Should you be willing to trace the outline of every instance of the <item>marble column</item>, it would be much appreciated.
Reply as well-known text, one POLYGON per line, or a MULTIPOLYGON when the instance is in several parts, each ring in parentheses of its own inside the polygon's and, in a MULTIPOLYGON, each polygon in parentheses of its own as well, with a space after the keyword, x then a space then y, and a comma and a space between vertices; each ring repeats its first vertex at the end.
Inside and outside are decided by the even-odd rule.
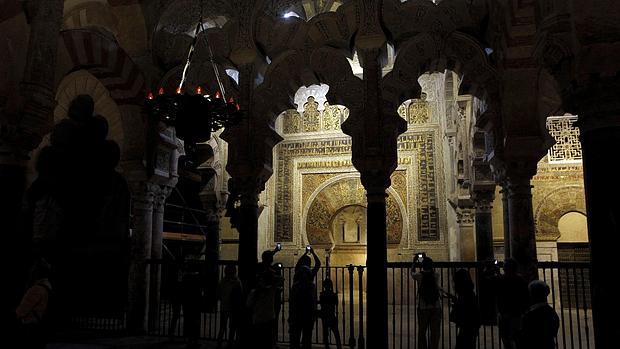
POLYGON ((203 190, 200 195, 203 207, 206 213, 206 217, 204 231, 206 240, 205 243, 205 270, 206 276, 205 297, 209 302, 208 306, 214 309, 217 305, 217 286, 219 275, 219 271, 220 245, 221 241, 220 234, 220 222, 223 212, 223 208, 218 195, 219 186, 217 186, 216 176, 211 173, 211 178, 207 183, 208 191, 203 190))
POLYGON ((476 257, 475 246, 475 233, 474 226, 475 214, 473 209, 469 207, 457 207, 457 222, 459 229, 459 236, 460 258, 461 261, 475 261, 476 257))
POLYGON ((132 190, 132 213, 133 219, 131 239, 130 243, 131 249, 130 255, 131 259, 129 272, 128 295, 128 329, 131 334, 143 334, 147 332, 148 328, 150 277, 150 265, 146 262, 151 258, 152 250, 152 239, 153 223, 154 201, 156 190, 152 184, 141 182, 136 183, 129 183, 132 190))
MULTIPOLYGON (((487 262, 494 259, 492 213, 492 204, 495 197, 495 190, 490 188, 473 190, 473 197, 475 208, 475 224, 476 246, 476 260, 479 262, 487 262)), ((479 297, 480 319, 483 325, 494 325, 496 322, 496 313, 493 290, 493 286, 481 273, 477 273, 477 292, 479 297)))
POLYGON ((508 192, 508 188, 504 181, 502 184, 502 189, 500 192, 502 195, 503 222, 504 249, 504 260, 511 258, 511 254, 510 243, 511 240, 510 235, 509 215, 508 192))
POLYGON ((488 261, 494 259, 493 238, 492 213, 492 204, 495 197, 494 191, 488 190, 474 191, 473 196, 475 207, 475 223, 476 245, 476 261, 488 261))
MULTIPOLYGON (((163 257, 163 228, 164 222, 165 202, 172 189, 171 187, 161 186, 154 187, 152 218, 151 253, 150 258, 154 260, 161 260, 163 257)), ((150 266, 149 319, 149 328, 155 328, 159 323, 159 310, 161 287, 162 264, 153 264, 150 266)))
POLYGON ((258 253, 258 204, 259 198, 257 193, 246 192, 245 194, 241 194, 241 199, 238 216, 239 246, 238 258, 239 264, 239 275, 244 287, 244 291, 249 291, 254 284, 255 280, 255 274, 258 261, 257 257, 258 253))
POLYGON ((508 206, 508 211, 510 235, 510 247, 511 257, 516 260, 519 266, 519 272, 528 280, 538 279, 536 240, 532 201, 532 192, 531 179, 536 171, 536 164, 520 163, 511 164, 511 168, 507 172, 508 206))
POLYGON ((390 185, 390 175, 396 167, 397 158, 396 149, 396 136, 398 132, 393 132, 393 139, 381 132, 386 129, 387 117, 383 118, 382 111, 379 104, 381 93, 379 86, 381 71, 379 60, 382 51, 378 48, 369 48, 358 52, 364 69, 364 97, 365 101, 363 130, 361 134, 353 137, 353 163, 361 174, 361 180, 366 190, 368 199, 367 218, 367 252, 366 323, 367 332, 366 339, 366 348, 387 348, 388 344, 387 279, 387 255, 386 190, 390 185), (357 142, 363 143, 363 147, 358 148, 357 142))
POLYGON ((377 187, 373 188, 367 188, 367 198, 368 202, 367 213, 367 285, 366 289, 367 299, 367 323, 366 328, 370 330, 367 336, 367 348, 377 348, 380 346, 374 346, 379 342, 387 342, 388 327, 387 322, 388 317, 387 306, 388 299, 387 292, 387 230, 386 217, 387 213, 386 208, 386 188, 377 187))
POLYGON ((614 334, 618 324, 616 312, 620 308, 615 277, 610 277, 617 272, 613 258, 617 253, 620 231, 620 188, 617 184, 617 170, 610 167, 617 156, 616 152, 620 145, 620 127, 610 127, 586 131, 581 134, 586 202, 588 222, 588 230, 591 253, 591 282, 594 328, 598 348, 598 343, 613 343, 614 334))

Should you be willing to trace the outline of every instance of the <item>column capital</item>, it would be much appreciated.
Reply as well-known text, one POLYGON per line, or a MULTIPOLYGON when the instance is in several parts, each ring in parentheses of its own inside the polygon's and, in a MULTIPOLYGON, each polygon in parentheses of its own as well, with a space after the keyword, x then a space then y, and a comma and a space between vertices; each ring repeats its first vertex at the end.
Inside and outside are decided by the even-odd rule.
POLYGON ((457 224, 461 225, 462 226, 473 226, 473 225, 475 221, 475 211, 474 209, 470 207, 464 208, 458 207, 456 211, 457 219, 457 224))
POLYGON ((174 187, 163 185, 153 186, 153 198, 154 210, 159 212, 163 212, 165 207, 165 202, 169 195, 171 194, 174 187))
POLYGON ((493 204, 495 197, 495 190, 476 190, 472 192, 472 196, 475 206, 477 212, 489 212, 492 210, 493 204))

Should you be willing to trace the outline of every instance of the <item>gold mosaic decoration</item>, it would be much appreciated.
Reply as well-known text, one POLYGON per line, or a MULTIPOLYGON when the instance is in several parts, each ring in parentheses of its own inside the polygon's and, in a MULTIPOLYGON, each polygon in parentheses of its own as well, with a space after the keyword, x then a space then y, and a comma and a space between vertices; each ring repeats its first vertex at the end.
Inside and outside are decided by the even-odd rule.
POLYGON ((405 103, 401 104, 398 110, 398 114, 410 124, 424 124, 429 122, 431 113, 431 108, 429 103, 423 94, 423 99, 418 99, 412 100, 408 105, 405 103))
POLYGON ((323 110, 318 110, 319 104, 314 97, 310 96, 304 106, 302 113, 294 109, 287 110, 283 114, 283 134, 309 133, 327 131, 340 131, 342 123, 346 120, 349 114, 349 110, 343 106, 335 105, 331 105, 325 101, 323 110))
POLYGON ((556 143, 549 151, 548 154, 549 163, 561 163, 582 162, 582 152, 579 137, 580 133, 579 128, 574 125, 577 120, 577 116, 563 116, 561 117, 549 117, 547 120, 547 128, 551 136, 555 139, 556 143))
POLYGON ((320 120, 321 114, 318 110, 318 103, 316 102, 314 97, 311 96, 307 98, 307 103, 304 104, 303 119, 303 132, 315 132, 320 130, 320 120))
POLYGON ((301 130, 301 126, 302 122, 300 113, 296 110, 292 109, 284 112, 284 133, 287 134, 299 133, 301 130))
MULTIPOLYGON (((293 241, 293 210, 291 202, 293 202, 294 180, 293 175, 298 169, 326 168, 333 168, 350 166, 350 160, 338 160, 333 158, 351 157, 351 139, 347 137, 329 139, 296 141, 284 141, 276 146, 277 158, 275 217, 275 230, 274 237, 276 241, 289 242, 293 241), (294 168, 295 159, 307 158, 309 162, 299 162, 298 168, 294 168)), ((418 227, 417 226, 418 241, 436 241, 440 240, 437 183, 435 177, 434 138, 434 131, 420 131, 400 136, 398 140, 398 150, 400 154, 411 154, 406 157, 399 158, 399 164, 409 164, 412 158, 416 160, 414 167, 417 172, 417 190, 414 194, 416 203, 418 227)), ((394 181, 392 188, 397 192, 407 207, 407 198, 406 189, 408 185, 404 171, 397 171, 393 177, 394 181)), ((303 188, 304 203, 314 190, 303 188)), ((321 207, 315 207, 313 212, 318 213, 323 212, 321 207)), ((388 203, 388 207, 399 207, 394 203, 388 203)), ((325 222, 314 222, 321 226, 325 227, 325 222)), ((394 241, 397 236, 393 234, 390 241, 394 241)), ((318 187, 321 183, 314 183, 313 186, 318 187)), ((309 181, 319 181, 317 178, 309 181)), ((305 183, 310 183, 304 179, 305 183)))
MULTIPOLYGON (((332 220, 342 208, 353 206, 367 206, 366 194, 359 178, 346 178, 333 183, 324 188, 315 198, 312 202, 309 209, 306 222, 306 232, 310 243, 314 245, 331 244, 332 226, 332 220)), ((399 244, 402 237, 403 225, 403 220, 402 213, 398 205, 396 200, 392 195, 388 195, 386 200, 387 210, 387 231, 388 243, 395 244, 399 244)))

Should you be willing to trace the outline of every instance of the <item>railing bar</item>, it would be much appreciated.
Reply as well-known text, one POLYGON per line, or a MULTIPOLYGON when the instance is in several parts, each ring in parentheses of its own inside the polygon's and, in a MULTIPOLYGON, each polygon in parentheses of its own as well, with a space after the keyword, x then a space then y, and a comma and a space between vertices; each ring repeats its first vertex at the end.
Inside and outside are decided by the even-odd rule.
POLYGON ((407 287, 406 289, 407 299, 407 349, 411 349, 411 320, 410 322, 411 314, 410 316, 411 310, 411 305, 410 300, 411 294, 410 289, 411 285, 410 284, 410 275, 409 270, 405 269, 403 270, 406 270, 405 275, 406 273, 407 287))
POLYGON ((562 334, 563 348, 566 348, 567 346, 565 318, 563 308, 564 310, 564 302, 563 291, 562 274, 561 269, 558 269, 558 281, 559 285, 560 307, 560 311, 562 326, 562 334))
MULTIPOLYGON (((396 343, 396 310, 395 289, 395 268, 391 268, 392 272, 392 325, 392 348, 395 349, 396 343)), ((387 275, 389 273, 386 273, 386 277, 387 275)))
POLYGON ((581 329, 580 310, 578 284, 579 281, 577 277, 576 268, 572 268, 572 272, 574 281, 575 293, 575 303, 576 313, 577 327, 578 345, 579 349, 582 349, 582 340, 581 329))
POLYGON ((574 338, 573 331, 574 333, 573 326, 572 304, 572 297, 570 283, 571 285, 569 269, 567 268, 565 271, 567 278, 567 286, 566 284, 568 303, 568 309, 570 337, 571 343, 571 349, 575 348, 574 338))
MULTIPOLYGON (((441 326, 440 331, 441 341, 441 345, 442 349, 446 348, 445 347, 445 320, 446 316, 444 316, 445 314, 444 315, 443 299, 441 299, 441 310, 442 314, 441 319, 441 326)), ((440 286, 443 290, 444 286, 444 270, 442 267, 440 270, 440 286)), ((429 331, 430 335, 431 331, 429 331)))
POLYGON ((349 332, 350 330, 349 337, 349 346, 353 348, 356 346, 356 340, 354 332, 354 290, 353 292, 354 284, 354 268, 352 264, 348 266, 349 276, 349 315, 350 325, 349 332))
POLYGON ((365 349, 364 323, 364 310, 363 291, 364 287, 363 286, 363 278, 364 266, 357 266, 358 274, 358 278, 359 286, 358 290, 359 302, 359 328, 358 347, 361 349, 365 349))
MULTIPOLYGON (((404 342, 402 337, 403 331, 403 295, 404 297, 403 282, 404 278, 403 273, 404 269, 400 268, 400 286, 401 284, 400 291, 400 310, 401 308, 400 315, 400 337, 399 335, 400 343, 400 349, 403 349, 403 342, 404 342)), ((407 309, 408 313, 409 309, 407 309)))
POLYGON ((582 288, 582 293, 584 296, 584 310, 583 308, 584 314, 585 329, 586 343, 586 348, 589 349, 590 347, 589 333, 588 314, 588 301, 586 293, 585 283, 586 280, 584 276, 584 269, 580 269, 581 278, 582 282, 581 284, 582 288))

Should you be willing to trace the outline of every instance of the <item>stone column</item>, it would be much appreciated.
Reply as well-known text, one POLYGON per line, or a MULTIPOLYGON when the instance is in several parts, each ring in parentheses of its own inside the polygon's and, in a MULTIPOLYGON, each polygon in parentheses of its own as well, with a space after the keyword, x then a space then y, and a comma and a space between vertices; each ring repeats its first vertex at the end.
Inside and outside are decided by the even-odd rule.
POLYGON ((217 286, 219 274, 220 242, 220 221, 223 211, 223 206, 220 201, 218 177, 214 169, 201 170, 203 181, 207 178, 205 187, 201 192, 200 197, 203 207, 206 212, 206 218, 204 231, 206 240, 205 243, 205 258, 206 262, 205 269, 206 277, 205 294, 205 298, 209 300, 209 307, 213 308, 217 306, 217 286))
POLYGON ((242 281, 246 291, 250 291, 250 287, 254 285, 256 268, 258 261, 257 257, 258 253, 258 204, 259 198, 258 193, 247 192, 241 195, 237 228, 239 232, 239 250, 238 254, 239 268, 239 276, 242 281))
POLYGON ((459 228, 459 242, 461 261, 476 261, 476 252, 475 243, 476 239, 475 235, 474 226, 475 214, 473 209, 469 207, 463 207, 465 208, 457 207, 457 221, 459 228))
MULTIPOLYGON (((165 202, 172 189, 171 187, 163 186, 154 186, 152 218, 151 253, 150 258, 154 260, 161 260, 163 257, 163 230, 165 206, 165 202)), ((163 264, 151 264, 150 269, 150 285, 149 308, 149 319, 150 321, 149 328, 155 328, 159 322, 159 311, 161 287, 161 276, 163 264)))
POLYGON ((510 164, 506 172, 506 178, 508 193, 508 200, 510 239, 510 247, 511 257, 515 259, 519 266, 519 272, 528 280, 533 280, 538 278, 537 264, 537 256, 535 230, 532 201, 532 192, 531 179, 536 172, 536 163, 519 162, 510 164))
POLYGON ((494 259, 493 240, 492 213, 492 204, 495 197, 494 191, 488 190, 473 191, 473 198, 475 205, 475 222, 476 244, 476 261, 488 261, 494 259))
MULTIPOLYGON (((475 223, 476 245, 476 260, 480 262, 490 261, 494 259, 492 217, 492 205, 495 195, 494 187, 489 186, 482 189, 474 190, 472 194, 475 206, 475 223)), ((494 325, 496 322, 496 312, 492 284, 490 284, 488 279, 482 276, 481 269, 480 272, 476 274, 477 278, 477 292, 480 300, 479 304, 480 310, 480 319, 484 325, 494 325)))
POLYGON ((151 258, 152 248, 153 214, 154 202, 156 190, 153 185, 143 182, 129 183, 132 190, 132 213, 133 219, 131 241, 131 260, 129 273, 128 296, 129 311, 128 318, 128 330, 134 334, 143 334, 147 332, 148 328, 150 276, 150 266, 146 261, 151 258))
POLYGON ((617 184, 618 179, 617 151, 620 145, 620 79, 617 73, 609 78, 598 78, 594 81, 585 82, 572 91, 571 99, 579 116, 578 123, 582 148, 588 231, 591 254, 591 287, 595 341, 597 348, 605 348, 616 341, 616 334, 619 323, 616 312, 620 307, 620 300, 617 295, 618 288, 615 284, 616 265, 614 257, 617 253, 620 240, 620 188, 617 184))
POLYGON ((388 317, 387 306, 388 297, 387 292, 387 251, 386 196, 387 198, 386 189, 380 186, 367 188, 367 198, 368 202, 367 213, 367 284, 366 288, 367 300, 367 323, 366 328, 370 330, 367 335, 367 348, 377 348, 383 346, 374 346, 378 343, 387 343, 387 338, 388 328, 387 321, 388 317))
POLYGON ((602 343, 613 343, 614 334, 617 329, 618 321, 616 311, 620 308, 614 276, 617 272, 613 257, 617 254, 620 231, 620 188, 617 184, 617 170, 610 167, 617 157, 616 151, 620 146, 620 127, 610 127, 582 132, 581 139, 583 155, 584 177, 588 223, 588 232, 591 251, 591 282, 594 328, 597 347, 606 347, 602 343))

